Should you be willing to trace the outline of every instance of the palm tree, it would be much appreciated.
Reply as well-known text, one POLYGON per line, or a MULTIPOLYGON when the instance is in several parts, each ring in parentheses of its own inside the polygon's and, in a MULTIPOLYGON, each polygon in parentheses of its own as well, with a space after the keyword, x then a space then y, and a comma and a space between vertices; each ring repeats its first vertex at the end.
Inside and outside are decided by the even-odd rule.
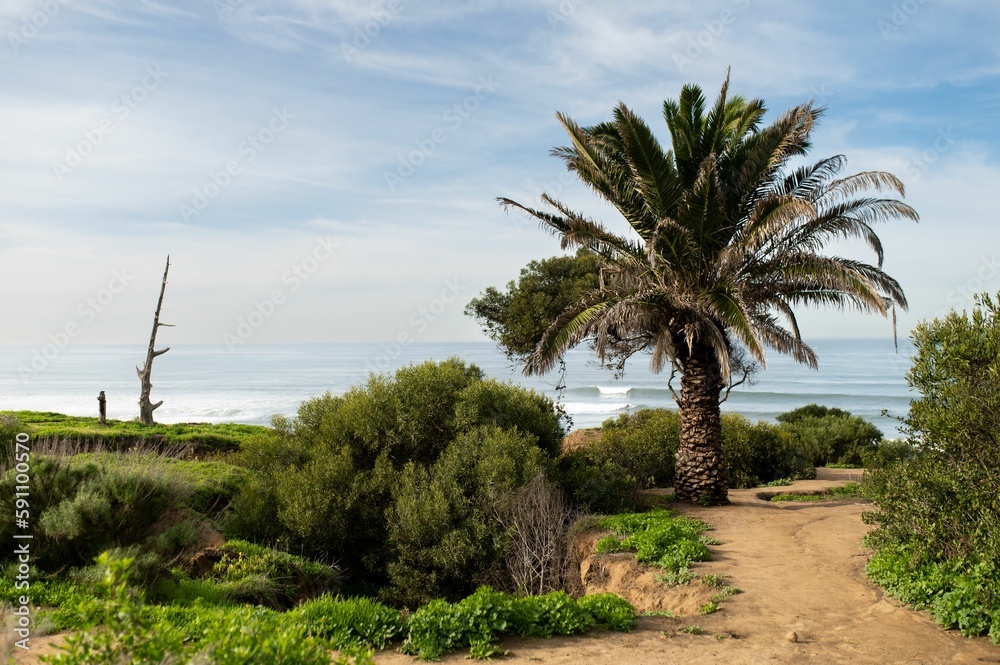
POLYGON ((553 320, 525 364, 526 375, 549 371, 567 349, 583 341, 592 342, 601 361, 648 351, 653 373, 668 367, 681 374, 681 394, 674 393, 681 420, 680 450, 677 454, 675 490, 679 500, 726 504, 729 476, 721 447, 720 394, 750 361, 766 364, 765 346, 817 368, 816 353, 801 340, 793 305, 829 305, 885 315, 893 308, 908 306, 901 285, 882 270, 883 248, 872 224, 896 218, 919 219, 915 210, 897 199, 868 195, 886 189, 903 197, 903 184, 889 172, 865 172, 838 178, 846 159, 839 155, 793 168, 790 161, 807 153, 813 128, 822 111, 807 103, 793 108, 763 127, 764 102, 728 96, 728 76, 714 105, 706 114, 706 101, 698 85, 685 85, 678 101, 666 100, 663 110, 673 149, 664 150, 646 123, 620 102, 611 121, 583 128, 561 113, 557 115, 572 144, 552 151, 586 184, 617 208, 632 231, 621 236, 543 193, 548 210, 533 209, 502 197, 502 206, 523 209, 560 238, 563 249, 584 247, 600 256, 600 285, 553 320), (821 253, 829 242, 851 237, 863 239, 877 256, 877 265, 821 253))

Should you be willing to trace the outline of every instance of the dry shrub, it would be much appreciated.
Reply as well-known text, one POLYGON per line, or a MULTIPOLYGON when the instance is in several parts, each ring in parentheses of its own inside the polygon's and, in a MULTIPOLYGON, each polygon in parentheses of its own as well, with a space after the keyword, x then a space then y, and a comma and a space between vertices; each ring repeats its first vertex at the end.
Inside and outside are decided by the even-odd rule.
POLYGON ((516 593, 526 595, 538 595, 563 588, 568 566, 568 553, 567 530, 576 516, 562 491, 546 479, 543 473, 538 473, 525 485, 512 494, 509 500, 498 510, 498 519, 508 531, 510 540, 505 559, 507 570, 516 593))

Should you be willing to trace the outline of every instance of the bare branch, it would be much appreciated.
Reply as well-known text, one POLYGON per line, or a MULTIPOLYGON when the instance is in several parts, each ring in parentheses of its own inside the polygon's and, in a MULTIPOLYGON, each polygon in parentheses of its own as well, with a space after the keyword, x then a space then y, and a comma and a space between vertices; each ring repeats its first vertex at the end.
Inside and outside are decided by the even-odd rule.
POLYGON ((743 375, 741 379, 735 383, 731 381, 726 390, 723 397, 719 401, 720 405, 727 400, 732 389, 746 382, 751 372, 751 368, 744 368, 743 375))

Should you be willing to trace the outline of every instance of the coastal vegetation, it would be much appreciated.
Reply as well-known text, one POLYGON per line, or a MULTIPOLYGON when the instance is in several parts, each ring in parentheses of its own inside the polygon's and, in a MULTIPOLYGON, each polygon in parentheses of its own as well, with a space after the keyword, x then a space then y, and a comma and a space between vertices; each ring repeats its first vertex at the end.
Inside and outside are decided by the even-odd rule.
POLYGON ((541 374, 555 367, 569 347, 590 342, 601 362, 621 368, 628 356, 648 353, 653 373, 667 368, 680 375, 680 394, 674 394, 681 420, 674 481, 676 496, 684 502, 726 503, 731 474, 724 453, 720 402, 733 384, 745 379, 756 363, 765 363, 765 346, 815 368, 816 354, 801 339, 793 308, 800 305, 832 306, 885 315, 895 306, 907 307, 901 286, 882 269, 883 247, 872 225, 897 218, 917 220, 916 212, 901 201, 876 195, 881 190, 902 196, 904 186, 892 173, 866 172, 840 177, 846 161, 842 155, 795 167, 808 152, 821 111, 808 102, 790 109, 769 125, 763 125, 764 101, 729 95, 727 80, 711 108, 698 85, 685 85, 678 99, 664 102, 663 113, 672 144, 666 150, 646 123, 624 104, 616 106, 611 120, 584 128, 562 113, 557 115, 571 142, 553 151, 582 182, 618 210, 630 230, 623 236, 544 193, 545 209, 535 209, 501 197, 503 207, 526 212, 559 238, 563 249, 577 249, 576 257, 532 263, 506 291, 488 290, 468 308, 481 322, 485 332, 523 360, 525 374, 541 374), (857 237, 875 253, 875 265, 822 253, 828 243, 857 237), (556 289, 558 304, 537 298, 556 289), (573 275, 564 287, 552 274, 573 275))
MULTIPOLYGON (((621 370, 632 354, 649 353, 652 370, 681 374, 677 410, 652 409, 619 416, 569 445, 559 404, 534 391, 495 380, 458 358, 412 365, 370 378, 342 395, 328 394, 303 402, 294 418, 275 417, 271 427, 193 424, 155 425, 23 411, 0 413, 0 539, 11 542, 31 524, 31 555, 27 562, 9 549, 0 555, 0 600, 34 608, 34 627, 72 633, 49 662, 369 663, 385 647, 428 661, 462 649, 480 659, 504 654, 502 638, 575 635, 596 629, 630 631, 638 625, 636 606, 614 593, 581 594, 574 556, 611 555, 656 568, 656 590, 691 585, 716 544, 710 524, 672 511, 673 502, 724 505, 730 488, 778 487, 815 476, 818 466, 865 467, 862 482, 815 492, 761 492, 757 496, 778 502, 869 501, 868 576, 905 604, 931 611, 942 626, 1000 641, 1000 452, 1000 323, 995 301, 981 295, 974 311, 919 324, 913 334, 917 352, 906 380, 919 394, 903 423, 906 441, 886 441, 878 427, 841 409, 808 404, 763 423, 720 411, 728 390, 754 372, 767 347, 815 367, 816 355, 799 337, 795 305, 835 305, 883 315, 907 302, 897 282, 882 270, 883 248, 871 225, 917 214, 899 200, 866 194, 883 189, 902 197, 904 187, 891 173, 871 172, 841 177, 842 156, 792 168, 807 153, 819 110, 800 104, 765 127, 763 102, 728 96, 728 81, 710 109, 697 85, 663 106, 672 146, 665 150, 645 123, 621 103, 610 121, 585 128, 559 115, 573 145, 555 151, 569 169, 621 213, 634 234, 622 237, 545 195, 546 211, 502 199, 548 226, 574 254, 530 263, 505 290, 487 289, 467 310, 528 373, 548 372, 577 343, 591 343, 602 363, 621 370), (820 253, 830 241, 859 237, 875 252, 876 266, 820 253), (26 482, 30 469, 30 520, 18 516, 26 482)), ((696 614, 708 617, 741 590, 718 573, 703 574, 696 614)), ((672 609, 644 613, 674 619, 672 609)), ((673 632, 701 634, 690 624, 673 632)))
MULTIPOLYGON (((289 662, 327 662, 329 649, 339 650, 344 661, 367 662, 371 650, 397 641, 405 651, 427 658, 463 647, 480 656, 499 653, 498 639, 504 635, 574 634, 598 626, 627 631, 635 622, 635 612, 626 601, 610 595, 572 599, 564 593, 570 537, 584 528, 608 532, 596 551, 630 552, 676 575, 709 556, 707 526, 663 510, 634 513, 661 502, 639 490, 670 481, 679 434, 678 414, 660 409, 609 420, 590 448, 564 452, 559 412, 548 398, 513 385, 486 379, 478 368, 453 359, 405 367, 392 375, 375 376, 341 396, 326 395, 303 403, 295 419, 276 418, 272 428, 220 425, 156 426, 157 438, 140 438, 136 424, 113 422, 100 429, 90 419, 25 412, 0 413, 0 433, 8 456, 19 431, 30 438, 34 547, 30 592, 40 624, 52 630, 80 630, 58 662, 91 663, 105 656, 204 655, 226 663, 224 653, 295 654, 289 662), (216 444, 227 437, 240 437, 236 452, 216 444), (588 513, 608 514, 605 518, 578 519, 588 513), (140 634, 157 636, 139 646, 140 634)), ((779 426, 726 417, 735 478, 808 474, 807 458, 779 426), (770 466, 786 459, 800 460, 802 466, 770 466)), ((0 537, 12 537, 16 472, 10 465, 2 478, 0 537)), ((4 554, 3 598, 16 600, 16 562, 4 554)))
POLYGON ((906 604, 930 610, 943 627, 959 629, 965 635, 986 634, 1000 645, 1000 475, 996 460, 1000 458, 1000 323, 996 300, 982 294, 972 312, 953 313, 918 325, 913 333, 916 352, 906 381, 921 395, 913 401, 904 425, 915 450, 871 469, 864 479, 865 492, 876 506, 865 518, 876 527, 867 540, 876 551, 867 568, 870 578, 906 604))

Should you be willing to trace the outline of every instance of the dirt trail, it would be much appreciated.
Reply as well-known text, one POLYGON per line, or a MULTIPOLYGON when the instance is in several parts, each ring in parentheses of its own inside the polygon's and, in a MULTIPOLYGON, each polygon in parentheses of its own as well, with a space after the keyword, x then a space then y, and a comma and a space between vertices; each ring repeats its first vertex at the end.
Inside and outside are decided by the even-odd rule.
MULTIPOLYGON (((695 567, 698 574, 717 573, 744 592, 722 602, 722 610, 707 616, 641 617, 638 629, 629 635, 600 632, 577 638, 511 639, 502 644, 511 654, 500 662, 539 662, 557 664, 725 663, 730 664, 870 663, 875 664, 1000 663, 1000 648, 983 639, 967 639, 952 631, 943 631, 925 614, 909 611, 886 597, 864 577, 864 568, 869 552, 860 544, 869 527, 860 520, 866 506, 850 502, 813 504, 764 502, 756 498, 757 490, 731 491, 732 506, 716 508, 682 507, 681 511, 715 526, 711 535, 722 543, 712 548, 713 560, 695 567), (677 629, 694 624, 706 632, 701 635, 678 634, 677 629), (786 639, 791 631, 797 633, 797 643, 786 639), (728 633, 736 638, 715 639, 728 633)), ((781 490, 816 490, 842 484, 857 477, 858 471, 822 469, 818 480, 800 481, 781 490)), ((377 661, 383 665, 412 664, 413 659, 391 652, 379 653, 377 661)), ((444 662, 467 662, 465 652, 445 657, 444 662)))

